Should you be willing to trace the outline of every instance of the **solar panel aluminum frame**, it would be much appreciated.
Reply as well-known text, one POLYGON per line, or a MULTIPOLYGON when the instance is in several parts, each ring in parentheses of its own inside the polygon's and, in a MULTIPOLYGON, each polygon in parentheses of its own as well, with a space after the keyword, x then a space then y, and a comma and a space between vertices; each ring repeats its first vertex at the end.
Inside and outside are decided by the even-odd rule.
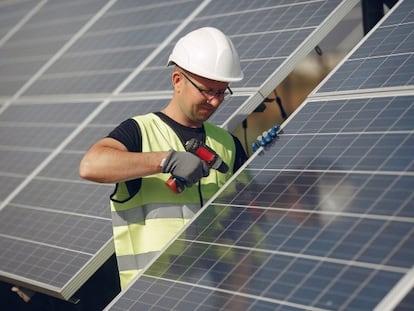
POLYGON ((414 266, 394 287, 378 304, 373 311, 391 310, 395 310, 401 302, 405 297, 414 287, 414 266))

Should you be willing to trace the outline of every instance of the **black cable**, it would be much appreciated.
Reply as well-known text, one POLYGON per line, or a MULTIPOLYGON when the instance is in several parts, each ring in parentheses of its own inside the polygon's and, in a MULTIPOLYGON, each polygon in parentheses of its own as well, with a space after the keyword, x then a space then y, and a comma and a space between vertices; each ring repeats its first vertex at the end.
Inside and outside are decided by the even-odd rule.
POLYGON ((200 208, 203 207, 204 203, 204 202, 201 186, 201 181, 198 181, 198 192, 199 196, 200 208))
POLYGON ((242 123, 243 130, 244 136, 244 142, 245 146, 246 154, 249 154, 249 150, 247 138, 247 119, 245 119, 242 123))
POLYGON ((286 120, 288 116, 287 115, 286 111, 284 109, 281 98, 279 97, 276 89, 274 90, 275 100, 280 110, 281 115, 284 120, 286 120))
POLYGON ((320 56, 324 55, 323 54, 323 52, 319 45, 318 45, 314 48, 316 53, 320 56))

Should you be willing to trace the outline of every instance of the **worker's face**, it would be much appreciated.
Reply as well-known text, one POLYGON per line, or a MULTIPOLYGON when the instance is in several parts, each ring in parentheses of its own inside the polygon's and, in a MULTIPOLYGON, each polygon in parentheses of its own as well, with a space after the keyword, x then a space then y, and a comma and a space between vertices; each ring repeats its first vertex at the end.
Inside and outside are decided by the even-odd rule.
POLYGON ((195 126, 200 126, 205 121, 209 119, 223 101, 225 97, 223 93, 227 92, 228 82, 221 82, 204 78, 182 70, 182 69, 175 70, 176 77, 179 81, 181 89, 181 99, 179 102, 181 112, 187 120, 195 126))

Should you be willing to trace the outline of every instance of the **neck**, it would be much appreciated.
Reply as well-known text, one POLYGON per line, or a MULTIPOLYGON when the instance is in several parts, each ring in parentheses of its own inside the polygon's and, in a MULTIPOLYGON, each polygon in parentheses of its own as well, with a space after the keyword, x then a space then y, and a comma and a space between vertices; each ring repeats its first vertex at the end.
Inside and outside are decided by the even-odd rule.
POLYGON ((182 113, 173 108, 173 107, 170 101, 170 104, 160 111, 176 122, 184 126, 192 128, 200 128, 203 126, 203 122, 200 122, 194 121, 188 118, 182 113))

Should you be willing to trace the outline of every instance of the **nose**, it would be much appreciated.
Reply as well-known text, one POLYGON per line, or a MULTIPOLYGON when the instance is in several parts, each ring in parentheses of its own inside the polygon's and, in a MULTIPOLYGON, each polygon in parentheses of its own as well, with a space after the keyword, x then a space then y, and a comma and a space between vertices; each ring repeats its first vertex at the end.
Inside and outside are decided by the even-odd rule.
POLYGON ((214 107, 218 107, 221 103, 223 101, 222 98, 220 98, 216 96, 212 95, 214 96, 210 96, 206 98, 206 102, 212 106, 214 107))

